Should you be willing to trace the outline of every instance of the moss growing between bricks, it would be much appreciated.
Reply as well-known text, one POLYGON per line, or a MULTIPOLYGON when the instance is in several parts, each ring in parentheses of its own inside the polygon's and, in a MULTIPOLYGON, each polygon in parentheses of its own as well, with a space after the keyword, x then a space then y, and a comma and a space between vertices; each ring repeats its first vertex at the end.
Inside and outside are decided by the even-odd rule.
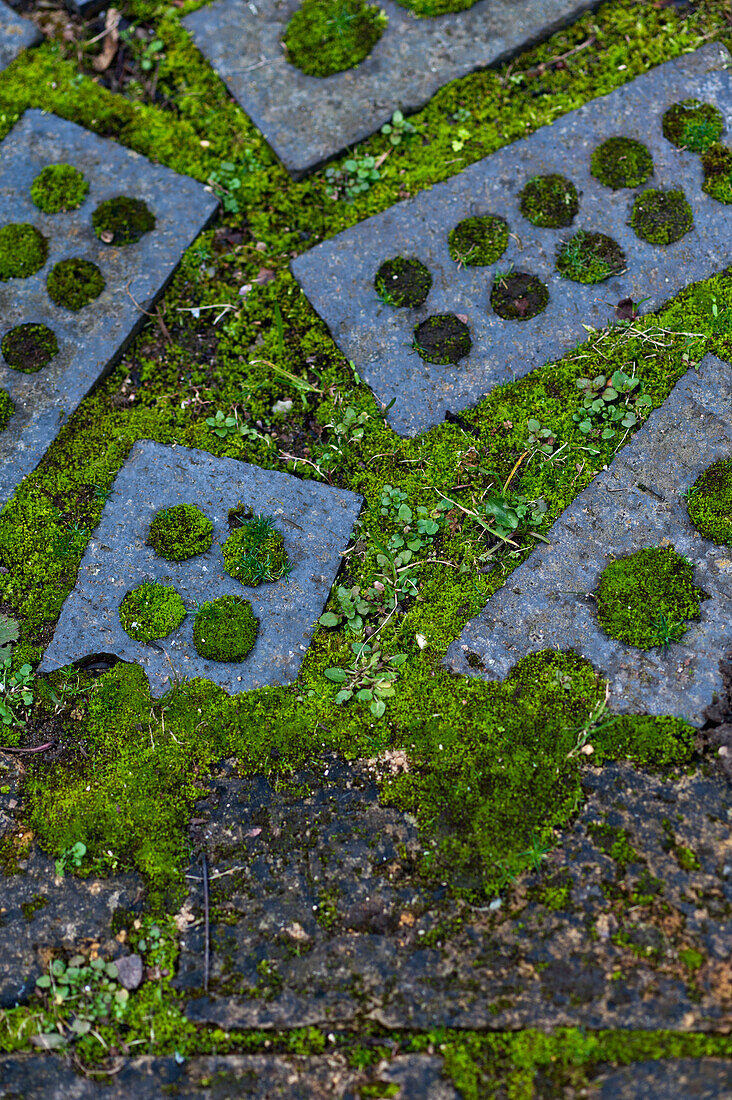
POLYGON ((71 211, 79 207, 84 200, 89 190, 89 185, 82 172, 71 165, 60 163, 46 166, 36 177, 31 185, 30 191, 31 199, 40 210, 48 214, 71 211))
POLYGON ((226 572, 245 585, 256 586, 263 582, 273 582, 287 576, 291 570, 281 533, 275 528, 273 519, 269 516, 257 515, 242 519, 223 545, 222 550, 226 572))
POLYGON ((534 177, 527 182, 520 195, 520 207, 522 215, 536 226, 554 228, 565 227, 570 225, 579 209, 579 201, 576 189, 572 182, 559 174, 534 177))
POLYGON ((688 496, 688 514, 696 529, 705 537, 718 544, 732 546, 732 459, 716 461, 697 478, 688 496))
POLYGON ((302 0, 301 6, 295 11, 288 24, 284 39, 288 60, 305 74, 318 77, 325 77, 354 67, 370 53, 387 25, 387 17, 379 7, 364 0, 302 0))
POLYGON ((174 561, 183 561, 206 551, 211 547, 213 539, 213 523, 193 504, 180 504, 157 512, 152 522, 147 541, 159 556, 174 561))
POLYGON ((427 267, 420 260, 397 257, 386 261, 381 265, 375 277, 374 284, 377 293, 384 302, 395 307, 417 307, 425 301, 432 285, 432 277, 427 267))
POLYGON ((226 595, 216 600, 203 603, 195 618, 193 635, 195 647, 201 656, 219 662, 241 662, 251 650, 256 639, 258 624, 250 602, 238 596, 226 595))
POLYGON ((38 229, 28 223, 11 223, 0 228, 0 281, 6 281, 12 278, 26 278, 34 274, 44 266, 48 255, 48 243, 38 229))
POLYGON ((126 594, 120 606, 119 613, 120 622, 127 634, 134 639, 146 643, 166 637, 181 625, 187 613, 182 599, 173 587, 155 582, 144 582, 126 594))
POLYGON ((596 148, 591 157, 591 174, 604 185, 615 190, 623 188, 634 188, 645 182, 653 172, 653 159, 648 149, 641 142, 625 137, 614 137, 608 139, 596 148))
POLYGON ((691 208, 682 190, 665 191, 658 189, 649 189, 638 195, 635 200, 631 216, 631 226, 640 238, 657 245, 667 245, 680 239, 693 228, 693 216, 691 208))
POLYGON ((3 336, 0 349, 7 364, 14 369, 27 373, 34 373, 43 368, 59 352, 58 343, 54 332, 44 324, 24 323, 12 329, 3 336))
POLYGON ((463 266, 481 266, 490 265, 500 258, 508 245, 509 227, 502 217, 490 215, 465 218, 449 232, 449 249, 452 260, 463 266))
POLYGON ((125 196, 119 196, 100 203, 95 209, 92 215, 92 223, 96 234, 104 243, 118 247, 135 243, 143 236, 155 228, 156 220, 146 203, 142 200, 125 196))
POLYGON ((55 304, 76 312, 83 308, 98 297, 104 289, 105 281, 98 267, 94 263, 78 258, 70 258, 56 263, 48 275, 47 288, 49 296, 55 304))
POLYGON ((670 142, 678 147, 693 153, 703 153, 713 144, 718 141, 724 131, 724 120, 719 110, 711 104, 701 102, 695 99, 689 99, 668 108, 663 116, 662 125, 664 135, 670 142))
POLYGON ((593 284, 602 282, 622 271, 625 266, 626 258, 623 251, 616 241, 604 234, 579 230, 570 240, 561 245, 558 251, 556 262, 557 271, 564 277, 585 284, 593 284))

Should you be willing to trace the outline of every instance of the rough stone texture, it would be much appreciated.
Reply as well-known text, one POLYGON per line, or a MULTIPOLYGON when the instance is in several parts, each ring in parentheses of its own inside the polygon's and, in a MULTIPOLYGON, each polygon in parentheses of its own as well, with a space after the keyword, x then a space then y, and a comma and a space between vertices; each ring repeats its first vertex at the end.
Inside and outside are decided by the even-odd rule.
POLYGON ((65 603, 53 639, 40 665, 42 671, 58 668, 93 653, 109 653, 144 666, 154 696, 161 696, 176 678, 203 676, 236 693, 266 684, 285 684, 295 680, 315 623, 322 612, 363 500, 356 494, 197 450, 138 441, 117 478, 100 522, 84 553, 75 588, 65 603), (130 638, 119 623, 118 608, 127 591, 149 579, 176 586, 188 609, 226 594, 239 594, 250 600, 260 624, 256 643, 243 663, 218 663, 200 657, 193 644, 193 615, 189 615, 179 629, 160 643, 145 645, 130 638), (229 535, 228 513, 241 502, 256 512, 273 516, 293 568, 289 578, 251 588, 226 575, 220 547, 229 535), (158 509, 181 503, 195 503, 214 524, 213 545, 209 551, 179 564, 160 558, 146 542, 150 524, 158 509))
POLYGON ((595 1081, 588 1095, 588 1100, 692 1100, 727 1100, 732 1094, 732 1063, 723 1059, 701 1058, 638 1063, 605 1075, 595 1081))
POLYGON ((10 6, 0 0, 0 71, 6 67, 25 49, 34 45, 41 39, 41 33, 30 20, 23 18, 16 14, 10 6))
POLYGON ((690 283, 724 269, 732 258, 732 209, 703 194, 700 157, 680 151, 662 136, 661 119, 667 106, 691 95, 716 104, 732 125, 732 71, 723 69, 731 55, 717 43, 654 69, 607 96, 598 99, 479 162, 458 175, 347 230, 294 260, 292 269, 315 308, 327 322, 334 339, 384 405, 396 399, 387 417, 397 433, 410 436, 442 421, 446 413, 470 407, 495 386, 525 374, 578 344, 587 336, 583 325, 602 327, 615 317, 614 303, 629 297, 651 311, 690 283), (628 222, 636 190, 608 190, 590 175, 590 155, 604 139, 622 134, 645 142, 654 157, 655 172, 648 186, 683 187, 694 213, 695 228, 680 241, 662 248, 637 239, 628 222), (557 247, 579 228, 610 234, 626 252, 628 271, 599 285, 582 285, 562 278, 553 270, 557 247), (580 195, 580 210, 570 229, 538 229, 519 214, 519 195, 528 177, 557 172, 572 179, 580 195), (513 235, 503 256, 490 267, 458 267, 448 253, 448 231, 466 216, 492 213, 505 218, 513 235), (453 367, 425 364, 411 347, 415 323, 444 311, 466 316, 472 335, 473 351, 453 367), (537 275, 549 287, 550 301, 544 312, 526 321, 503 321, 490 309, 489 298, 495 272, 512 268, 537 275), (417 309, 394 309, 375 294, 373 278, 383 261, 399 255, 418 258, 430 269, 434 282, 425 303, 417 309))
POLYGON ((548 648, 576 650, 610 678, 610 705, 615 711, 678 715, 699 726, 704 722, 704 710, 723 689, 721 662, 732 642, 732 562, 729 549, 704 539, 691 524, 682 494, 711 463, 732 453, 732 367, 708 355, 697 370, 690 370, 606 470, 579 494, 546 535, 549 540, 531 553, 448 650, 447 665, 457 673, 499 680, 524 654, 548 648), (610 638, 600 629, 592 597, 603 569, 614 558, 668 542, 695 564, 695 581, 711 597, 701 603, 701 620, 691 623, 680 643, 644 651, 610 638))
POLYGON ((328 761, 292 778, 312 790, 304 800, 275 792, 264 779, 240 780, 231 763, 222 765, 211 781, 209 797, 197 805, 192 843, 207 850, 211 893, 211 982, 204 996, 201 865, 194 861, 189 868, 190 896, 182 910, 190 926, 182 932, 177 986, 188 995, 188 1018, 229 1028, 360 1027, 369 1019, 390 1028, 430 1029, 440 1027, 508 1029, 569 1026, 723 1031, 730 1022, 732 983, 729 955, 732 867, 730 790, 717 769, 673 778, 614 764, 582 773, 587 802, 538 872, 525 875, 500 901, 477 908, 455 902, 439 884, 428 888, 420 877, 418 863, 424 844, 411 817, 379 805, 374 776, 365 768, 328 761), (694 948, 704 961, 693 975, 678 958, 682 948, 694 948), (636 853, 627 864, 612 857, 611 847, 623 837, 636 853))
POLYGON ((10 394, 16 410, 0 439, 0 504, 8 500, 18 482, 34 467, 80 401, 117 360, 166 285, 181 256, 214 214, 217 200, 198 183, 153 163, 112 141, 99 138, 75 124, 37 110, 28 110, 2 143, 0 166, 0 224, 26 221, 36 226, 50 242, 47 264, 34 276, 0 283, 1 335, 23 322, 45 323, 56 332, 60 353, 37 374, 27 375, 10 368, 0 358, 0 386, 10 394), (157 218, 156 228, 134 244, 117 248, 101 243, 92 229, 91 214, 99 202, 125 193, 144 200, 157 218), (46 277, 55 262, 75 255, 98 264, 107 283, 102 295, 77 313, 55 306, 46 292, 46 277), (42 166, 67 161, 83 171, 91 187, 83 204, 74 212, 45 215, 30 200, 29 187, 42 166))
POLYGON ((407 112, 419 109, 441 86, 474 70, 503 61, 520 50, 548 36, 598 4, 598 0, 481 0, 467 11, 435 18, 419 18, 392 0, 379 0, 379 6, 388 14, 389 24, 370 55, 356 68, 324 78, 308 76, 287 61, 281 44, 291 15, 299 5, 298 0, 218 0, 182 20, 198 46, 288 169, 294 178, 373 133, 399 108, 407 112))

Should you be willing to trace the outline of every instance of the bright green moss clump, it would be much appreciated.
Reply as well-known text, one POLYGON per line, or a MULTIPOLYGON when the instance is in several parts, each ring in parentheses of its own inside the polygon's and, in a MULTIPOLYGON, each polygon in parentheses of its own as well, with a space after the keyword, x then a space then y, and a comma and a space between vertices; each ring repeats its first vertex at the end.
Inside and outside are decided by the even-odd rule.
POLYGON ((10 367, 25 373, 34 373, 42 368, 57 354, 59 349, 57 339, 54 332, 44 324, 25 323, 13 328, 3 336, 0 346, 3 357, 10 367))
POLYGON ((10 397, 4 389, 0 389, 0 431, 3 431, 7 425, 14 410, 14 406, 10 397))
POLYGON ((387 304, 397 307, 417 307, 425 301, 432 285, 432 277, 427 267, 420 260, 397 257, 386 261, 380 266, 375 277, 374 285, 377 293, 387 304))
POLYGON ((564 277, 580 283, 589 284, 599 283, 621 272, 625 265, 625 254, 619 245, 611 238, 601 233, 591 233, 580 229, 570 240, 560 246, 556 261, 557 271, 564 277))
POLYGON ((603 184, 615 190, 623 188, 634 188, 645 182, 653 172, 653 159, 646 146, 636 140, 625 137, 614 137, 608 139, 596 148, 591 157, 591 174, 603 184))
POLYGON ((147 541, 160 556, 168 560, 183 561, 206 551, 211 547, 213 539, 213 524, 195 505, 181 504, 168 508, 159 510, 152 521, 147 541))
POLYGON ((193 633, 194 643, 199 654, 205 658, 219 662, 235 662, 243 660, 252 649, 257 635, 258 621, 254 615, 250 601, 238 596, 228 595, 215 600, 202 604, 196 616, 193 633))
POLYGON ((688 514, 696 529, 706 538, 721 545, 732 545, 732 459, 716 461, 697 478, 688 496, 688 514))
POLYGON ((387 24, 387 17, 379 7, 364 0, 302 0, 301 6, 292 16, 287 26, 284 41, 289 61, 308 76, 324 77, 355 67, 369 54, 381 36, 387 24))
POLYGON ((727 204, 732 203, 732 149, 720 143, 715 143, 706 150, 702 157, 702 165, 704 172, 703 191, 717 201, 727 204))
POLYGON ((84 200, 89 190, 89 185, 82 172, 71 165, 60 163, 45 166, 31 184, 30 193, 32 201, 44 213, 51 214, 70 211, 79 207, 84 200))
POLYGON ((635 200, 631 216, 631 225, 639 237, 653 244, 666 245, 681 239, 693 226, 693 216, 691 208, 682 190, 665 191, 658 189, 649 189, 638 195, 635 200))
POLYGON ((464 266, 485 266, 494 263, 504 252, 508 244, 509 228, 504 219, 498 216, 486 215, 465 218, 450 231, 448 240, 451 259, 464 266))
POLYGON ((679 641, 686 631, 688 621, 699 619, 700 601, 706 597, 702 590, 693 584, 693 565, 670 546, 646 548, 611 562, 601 574, 596 594, 598 618, 603 629, 609 636, 643 649, 667 645, 679 641))
POLYGON ((11 223, 0 228, 0 282, 15 278, 26 278, 36 273, 45 264, 48 253, 47 241, 36 228, 28 223, 11 223))
POLYGON ((703 153, 713 144, 718 141, 724 131, 724 120, 722 114, 715 106, 692 98, 670 106, 663 116, 662 125, 664 136, 671 142, 678 147, 694 153, 703 153))
POLYGON ((146 203, 142 200, 125 196, 119 196, 99 203, 92 215, 92 223, 96 234, 104 243, 122 246, 137 242, 143 235, 155 228, 156 220, 146 203))
POLYGON ((475 4, 478 0, 397 0, 398 4, 412 11, 419 17, 433 17, 467 10, 475 4))
POLYGON ((551 174, 534 177, 527 182, 520 195, 520 209, 524 217, 535 225, 541 227, 557 228, 570 225, 579 209, 579 198, 574 184, 559 174, 551 174))
POLYGON ((422 359, 428 362, 441 365, 454 364, 470 352, 472 345, 469 329, 466 323, 452 313, 435 315, 418 324, 414 330, 413 347, 422 359))
POLYGON ((143 582, 141 585, 127 593, 120 606, 119 613, 120 621, 127 634, 134 639, 146 643, 166 637, 182 623, 187 613, 182 598, 173 587, 154 582, 143 582))
POLYGON ((76 312, 97 298, 104 291, 105 281, 100 270, 94 263, 78 258, 70 258, 56 263, 48 275, 47 290, 50 297, 55 304, 76 312))
POLYGON ((281 533, 275 528, 273 518, 263 515, 257 515, 239 519, 239 525, 227 539, 222 548, 226 572, 243 584, 256 586, 263 582, 272 582, 288 575, 291 570, 281 533))

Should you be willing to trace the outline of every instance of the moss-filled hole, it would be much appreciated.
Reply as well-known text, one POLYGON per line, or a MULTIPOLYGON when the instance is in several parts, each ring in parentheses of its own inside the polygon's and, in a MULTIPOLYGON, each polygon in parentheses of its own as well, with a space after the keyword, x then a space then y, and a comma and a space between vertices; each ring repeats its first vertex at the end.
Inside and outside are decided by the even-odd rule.
POLYGON ((596 592, 598 619, 603 630, 611 637, 642 649, 668 645, 681 639, 686 632, 688 621, 700 619, 700 603, 707 595, 693 582, 693 565, 670 546, 646 548, 611 562, 601 574, 596 592))
POLYGON ((468 325, 454 314, 448 313, 431 316, 416 326, 414 332, 413 347, 422 359, 428 362, 441 365, 454 364, 470 353, 472 343, 468 325))
POLYGON ((379 267, 374 280, 375 289, 380 298, 388 304, 397 307, 409 307, 414 308, 424 303, 432 285, 432 277, 427 267, 420 260, 397 257, 386 261, 379 267))
POLYGON ((34 274, 44 266, 48 255, 48 243, 38 229, 28 223, 10 223, 0 228, 0 281, 6 281, 12 278, 26 278, 34 274))
POLYGON ((213 524, 195 505, 181 504, 159 510, 152 521, 147 541, 159 556, 171 561, 183 561, 206 551, 211 547, 213 539, 213 524))
POLYGON ((124 246, 137 242, 147 233, 155 228, 156 220, 146 203, 142 200, 125 196, 119 196, 99 203, 92 215, 92 222, 95 233, 103 243, 118 246, 124 246))
POLYGON ((669 107, 663 115, 662 126, 664 136, 675 146, 693 153, 703 153, 713 144, 718 141, 724 131, 724 120, 720 111, 711 104, 694 99, 687 99, 669 107))
POLYGON ((81 171, 69 164, 61 163, 45 166, 35 178, 30 188, 30 196, 37 208, 48 214, 72 211, 81 205, 89 191, 89 184, 81 171))
POLYGON ((455 262, 464 266, 484 266, 494 263, 505 252, 509 237, 509 226, 502 217, 491 215, 464 218, 450 231, 448 240, 450 255, 455 262))
POLYGON ((621 247, 612 238, 601 233, 579 230, 572 238, 559 247, 556 262, 557 271, 564 277, 583 284, 592 284, 599 283, 621 272, 625 268, 626 257, 621 247))
POLYGON ((119 608, 119 616, 122 627, 131 638, 146 643, 166 637, 181 625, 187 614, 182 598, 173 587, 154 582, 144 582, 126 594, 119 608))
POLYGON ((400 5, 410 10, 418 17, 431 18, 466 10, 472 7, 479 0, 396 0, 400 5))
POLYGON ((619 136, 607 139, 596 148, 591 157, 591 174, 604 185, 615 190, 623 188, 634 188, 645 182, 653 174, 654 166, 652 157, 646 146, 640 142, 626 137, 619 136))
POLYGON ((665 191, 658 189, 649 189, 636 196, 631 215, 631 226, 640 238, 656 245, 667 245, 680 239, 692 229, 694 223, 692 210, 682 190, 665 191))
POLYGON ((195 617, 193 633, 194 643, 198 652, 202 657, 219 662, 241 662, 250 652, 256 639, 258 624, 250 602, 242 597, 231 595, 226 595, 216 600, 203 603, 195 617))
POLYGON ((55 304, 76 312, 97 298, 104 290, 105 280, 96 264, 79 258, 71 258, 57 262, 51 270, 47 279, 47 289, 49 296, 55 304))
POLYGON ((540 227, 556 228, 569 226, 579 210, 579 198, 574 184, 559 173, 530 178, 520 193, 520 208, 522 215, 533 224, 540 227))
POLYGON ((25 323, 11 329, 3 336, 0 349, 7 364, 14 369, 27 373, 35 373, 50 362, 58 352, 59 348, 55 332, 42 323, 25 323))
POLYGON ((732 203, 732 149, 720 143, 715 143, 706 150, 702 157, 702 165, 704 173, 703 191, 717 201, 727 204, 732 203))
POLYGON ((497 275, 491 291, 490 302, 495 313, 504 319, 521 321, 530 319, 543 311, 549 302, 549 291, 545 284, 534 275, 522 272, 512 272, 512 273, 497 275))
POLYGON ((289 62, 307 75, 325 77, 354 67, 370 54, 387 25, 387 17, 378 5, 361 0, 302 0, 301 6, 292 15, 285 33, 284 42, 289 62))
POLYGON ((699 532, 706 538, 721 545, 732 546, 732 459, 718 461, 709 466, 697 479, 689 492, 687 500, 688 513, 691 521, 699 532))
POLYGON ((273 582, 289 575, 291 569, 281 533, 276 529, 272 517, 264 515, 253 515, 247 519, 243 517, 222 546, 225 571, 244 585, 256 586, 263 582, 273 582))

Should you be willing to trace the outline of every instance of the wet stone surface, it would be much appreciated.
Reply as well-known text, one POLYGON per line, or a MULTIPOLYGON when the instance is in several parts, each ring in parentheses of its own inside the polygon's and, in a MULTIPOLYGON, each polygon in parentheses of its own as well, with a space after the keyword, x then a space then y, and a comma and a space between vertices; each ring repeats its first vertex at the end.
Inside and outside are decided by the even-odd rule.
POLYGON ((565 1026, 718 1030, 729 1013, 732 983, 728 951, 732 905, 731 805, 729 787, 715 765, 685 776, 654 775, 620 764, 584 770, 586 804, 537 873, 526 875, 501 899, 477 908, 452 901, 441 884, 426 888, 417 872, 422 846, 412 818, 380 805, 372 771, 331 761, 292 778, 312 791, 303 801, 278 793, 264 780, 237 778, 232 762, 222 765, 212 780, 209 797, 197 806, 193 843, 207 849, 211 892, 211 978, 208 995, 204 995, 201 863, 194 861, 188 871, 191 892, 177 919, 182 931, 177 985, 186 997, 189 1019, 230 1028, 354 1027, 369 1019, 392 1029, 449 1027, 505 1029, 565 1026))
POLYGON ((110 140, 101 139, 73 123, 29 109, 2 143, 0 169, 0 224, 29 222, 48 240, 48 258, 42 268, 31 277, 0 282, 1 336, 22 323, 46 324, 56 335, 60 352, 35 375, 12 369, 0 358, 0 387, 8 392, 16 409, 7 427, 0 435, 0 503, 7 501, 19 481, 34 468, 78 403, 114 364, 145 320, 146 314, 167 283, 183 253, 214 214, 217 200, 195 181, 149 161, 110 140), (92 214, 98 203, 122 194, 143 200, 155 216, 156 226, 136 243, 121 247, 102 243, 92 228, 92 214), (47 293, 46 280, 55 262, 74 257, 95 263, 107 284, 99 296, 77 312, 55 305, 47 293), (43 167, 56 163, 70 163, 83 172, 90 186, 84 202, 72 212, 45 214, 30 200, 30 185, 43 167))
POLYGON ((187 16, 183 21, 197 45, 294 177, 368 136, 390 119, 394 109, 416 110, 449 81, 505 59, 531 43, 541 40, 598 4, 595 0, 481 0, 468 10, 435 18, 418 18, 393 0, 380 0, 379 5, 388 16, 388 26, 370 54, 355 68, 323 78, 308 76, 287 61, 281 41, 299 0, 257 0, 256 5, 240 0, 219 0, 187 16))
POLYGON ((586 325, 601 328, 615 318, 615 304, 626 297, 642 303, 641 312, 654 310, 688 284, 724 269, 732 258, 732 209, 702 193, 703 173, 699 156, 675 148, 662 134, 662 115, 669 105, 692 95, 717 105, 732 126, 732 71, 724 69, 730 54, 718 43, 657 67, 609 95, 596 100, 473 165, 455 177, 354 226, 293 260, 292 270, 341 349, 384 405, 395 401, 387 416, 396 432, 410 437, 442 421, 447 411, 458 412, 472 405, 497 385, 523 375, 583 341, 586 325), (640 240, 628 223, 637 189, 610 190, 590 175, 591 154, 602 141, 621 134, 645 143, 656 165, 647 187, 683 187, 693 211, 694 228, 676 243, 663 247, 640 240), (560 277, 554 268, 557 249, 580 229, 611 235, 627 256, 627 271, 596 285, 585 285, 560 277), (529 177, 558 173, 571 179, 579 194, 579 211, 570 228, 537 228, 519 213, 519 195, 529 177), (448 233, 464 218, 489 214, 504 217, 512 234, 504 255, 487 267, 459 266, 449 255, 448 233), (465 317, 472 339, 472 351, 456 365, 434 365, 422 361, 411 345, 414 326, 430 316, 447 312, 465 317), (384 303, 374 292, 373 277, 383 262, 396 256, 421 260, 434 278, 425 303, 416 309, 397 309, 384 303), (548 307, 533 318, 503 321, 488 304, 496 273, 513 270, 537 276, 549 289, 548 307))
POLYGON ((285 684, 295 680, 315 624, 324 607, 363 501, 357 494, 193 449, 167 446, 138 440, 118 477, 82 560, 75 588, 64 605, 53 639, 44 656, 40 671, 58 668, 94 653, 107 653, 141 664, 149 677, 153 697, 161 696, 176 678, 202 676, 236 693, 266 684, 285 684), (147 645, 130 638, 120 625, 118 609, 127 591, 148 580, 176 587, 188 609, 226 595, 237 595, 249 600, 260 625, 254 647, 243 662, 220 662, 201 658, 193 644, 193 614, 188 615, 181 626, 160 643, 147 645), (221 547, 230 533, 228 513, 240 505, 273 518, 292 567, 290 577, 249 588, 224 572, 221 547), (213 524, 213 544, 209 550, 181 563, 163 559, 146 543, 152 519, 159 509, 186 503, 195 504, 213 524))
POLYGON ((456 673, 502 679, 521 656, 548 648, 573 649, 588 659, 609 678, 612 710, 678 715, 699 726, 704 723, 704 710, 722 690, 721 661, 732 642, 732 564, 729 549, 704 539, 690 522, 683 494, 711 462, 732 455, 732 367, 709 355, 681 379, 667 399, 605 470, 578 496, 547 533, 549 543, 534 550, 449 648, 446 663, 456 673), (644 651, 606 636, 599 624, 592 597, 601 572, 611 560, 644 548, 669 544, 695 564, 694 580, 710 597, 701 603, 701 619, 691 623, 680 642, 644 651))
POLYGON ((0 0, 0 70, 6 68, 18 55, 21 51, 34 45, 40 40, 41 34, 31 21, 17 15, 9 5, 0 0))

